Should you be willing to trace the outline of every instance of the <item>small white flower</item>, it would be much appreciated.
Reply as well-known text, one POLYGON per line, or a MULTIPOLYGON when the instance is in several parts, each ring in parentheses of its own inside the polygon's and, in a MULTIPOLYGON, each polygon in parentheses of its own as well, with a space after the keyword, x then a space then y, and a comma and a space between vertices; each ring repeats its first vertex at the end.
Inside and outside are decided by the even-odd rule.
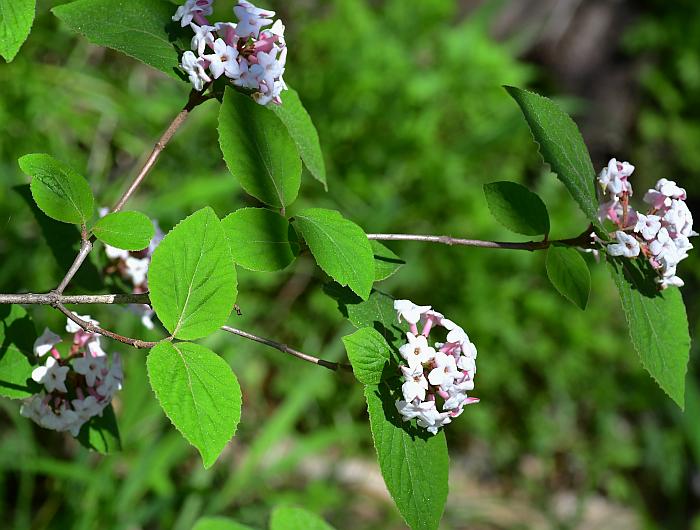
POLYGON ((435 356, 435 368, 432 369, 428 376, 428 381, 435 386, 440 386, 443 390, 447 390, 454 382, 456 378, 462 375, 457 368, 456 361, 454 357, 438 351, 435 356))
POLYGON ((622 231, 617 231, 615 235, 618 243, 614 244, 609 244, 607 247, 608 254, 612 256, 622 256, 630 258, 638 256, 640 252, 640 247, 638 241, 634 237, 629 235, 622 231))
POLYGON ((269 88, 274 87, 275 81, 283 75, 286 61, 287 49, 286 47, 280 50, 278 47, 274 47, 270 52, 262 52, 257 53, 257 63, 253 64, 250 68, 251 73, 256 76, 260 83, 264 83, 269 88))
POLYGON ((678 261, 678 255, 676 246, 669 234, 666 228, 661 228, 658 233, 656 239, 649 243, 649 251, 659 260, 666 262, 666 266, 674 266, 678 261))
POLYGON ((54 357, 48 357, 45 365, 34 369, 31 376, 34 381, 43 385, 49 393, 57 390, 64 393, 68 391, 65 384, 66 375, 70 370, 68 366, 61 366, 54 357))
POLYGON ((54 346, 62 341, 61 337, 51 331, 46 327, 41 336, 38 337, 34 343, 33 349, 36 356, 41 357, 45 355, 52 350, 54 346))
POLYGON ((598 177, 598 180, 603 190, 609 192, 613 195, 618 196, 625 192, 631 193, 632 189, 627 180, 627 179, 633 172, 635 168, 627 162, 618 162, 614 158, 609 161, 608 166, 601 171, 598 177))
POLYGON ((426 415, 428 417, 432 416, 434 411, 436 413, 434 401, 425 401, 416 403, 398 400, 396 403, 396 408, 403 417, 404 421, 409 421, 412 419, 426 415))
POLYGON ((76 413, 80 418, 81 420, 86 421, 100 413, 103 409, 103 407, 94 396, 88 396, 83 399, 76 399, 71 401, 72 406, 76 413))
POLYGON ((446 339, 447 343, 460 344, 465 342, 469 342, 469 338, 464 329, 452 321, 448 319, 442 319, 442 326, 446 328, 448 332, 446 339))
POLYGON ((213 47, 214 41, 214 37, 213 33, 217 28, 214 26, 205 25, 199 26, 193 23, 189 24, 194 32, 191 42, 191 46, 192 50, 196 50, 199 56, 202 56, 207 46, 213 47))
POLYGON ((430 361, 436 356, 436 350, 428 345, 426 337, 420 335, 416 337, 413 333, 408 332, 407 337, 409 342, 399 348, 400 353, 407 362, 410 368, 420 367, 422 364, 430 361))
POLYGON ((181 61, 181 68, 188 74, 190 82, 191 82, 195 90, 200 91, 203 89, 205 82, 211 82, 211 78, 206 73, 201 59, 196 56, 192 51, 187 51, 183 53, 181 61))
POLYGON ((150 264, 150 258, 142 258, 128 257, 125 263, 126 267, 125 273, 136 287, 146 283, 148 269, 150 264))
POLYGON ((399 323, 403 317, 409 324, 417 324, 420 320, 422 314, 430 310, 432 306, 418 306, 408 300, 394 300, 394 308, 397 312, 399 323))
POLYGON ((234 14, 238 17, 239 21, 236 28, 236 32, 241 38, 251 37, 258 38, 260 30, 265 26, 272 24, 273 22, 270 18, 274 16, 276 12, 261 9, 246 1, 239 1, 238 5, 234 9, 234 14))
POLYGON ((468 372, 472 378, 476 373, 476 363, 475 358, 465 355, 461 355, 458 360, 457 363, 458 368, 468 372))
POLYGON ((665 196, 674 199, 686 199, 686 190, 676 185, 676 182, 672 181, 663 178, 658 180, 655 189, 665 196))
POLYGON ((205 16, 211 15, 213 10, 211 5, 213 0, 187 0, 184 4, 178 7, 175 14, 172 18, 173 21, 180 21, 182 27, 189 25, 195 17, 195 14, 199 14, 205 16))
POLYGON ((669 276, 664 275, 656 280, 660 285, 661 289, 665 289, 669 287, 684 287, 684 281, 679 277, 674 274, 669 276))
POLYGON ((651 215, 637 214, 637 222, 634 229, 635 232, 641 233, 645 240, 653 240, 661 227, 661 218, 656 215, 651 215))
POLYGON ((93 387, 95 386, 97 379, 101 377, 103 371, 106 367, 105 357, 98 357, 86 356, 74 360, 72 364, 74 371, 84 376, 88 386, 93 387))
POLYGON ((417 424, 421 427, 426 428, 427 431, 435 435, 439 429, 439 428, 452 422, 449 412, 438 412, 435 408, 429 410, 417 418, 417 424))
POLYGON ((406 401, 412 401, 417 398, 421 401, 425 400, 428 387, 428 383, 424 376, 422 365, 417 365, 412 368, 410 367, 401 366, 405 381, 402 386, 402 392, 406 401))
POLYGON ((230 78, 237 78, 240 74, 240 67, 237 61, 238 53, 237 49, 226 44, 224 40, 219 38, 213 44, 214 53, 209 55, 203 56, 210 62, 209 69, 213 77, 217 79, 223 74, 230 78))

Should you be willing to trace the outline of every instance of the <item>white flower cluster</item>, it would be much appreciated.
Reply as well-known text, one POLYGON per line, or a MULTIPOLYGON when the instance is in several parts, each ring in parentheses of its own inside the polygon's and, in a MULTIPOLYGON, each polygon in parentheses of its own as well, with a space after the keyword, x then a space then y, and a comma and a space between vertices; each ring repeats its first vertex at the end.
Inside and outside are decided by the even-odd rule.
POLYGON ((403 399, 396 402, 397 409, 406 422, 417 418, 417 425, 436 435, 439 428, 449 423, 463 412, 463 406, 479 402, 478 398, 469 397, 466 393, 474 389, 477 351, 462 328, 428 306, 418 306, 407 300, 396 300, 393 305, 398 314, 399 323, 403 319, 409 324, 410 330, 407 334, 408 342, 400 348, 400 354, 407 364, 400 367, 404 381, 402 387, 403 399), (437 325, 447 329, 447 335, 444 343, 435 343, 432 348, 427 341, 430 333, 437 325), (419 334, 418 323, 422 323, 422 329, 419 334), (442 405, 438 408, 438 398, 442 405))
POLYGON ((180 6, 172 18, 184 27, 189 25, 195 33, 191 43, 192 51, 187 51, 182 55, 181 66, 195 89, 201 91, 205 84, 224 75, 236 86, 251 91, 254 100, 263 106, 271 102, 281 104, 280 93, 287 88, 282 76, 285 70, 287 51, 284 35, 285 27, 280 20, 273 21, 276 12, 258 8, 249 2, 240 0, 234 9, 238 24, 230 22, 210 24, 206 16, 211 15, 213 0, 187 0, 185 4, 180 6))
MULTIPOLYGON (((99 336, 85 331, 72 321, 68 319, 66 331, 73 334, 73 340, 68 356, 63 358, 55 346, 63 340, 47 328, 34 344, 34 354, 40 358, 47 356, 45 364, 34 369, 32 373, 32 380, 44 386, 43 391, 25 400, 20 411, 23 416, 31 419, 42 427, 62 432, 66 431, 77 437, 82 426, 93 417, 101 415, 105 407, 109 405, 114 395, 122 386, 123 374, 119 355, 115 353, 110 367, 106 354, 101 347, 99 336)), ((87 314, 79 318, 97 324, 87 314)))
MULTIPOLYGON (((148 247, 140 251, 132 252, 116 248, 105 244, 105 252, 111 263, 106 269, 106 273, 116 273, 133 285, 133 293, 138 294, 148 292, 147 274, 153 252, 164 237, 163 233, 159 226, 157 221, 153 220, 155 234, 148 247)), ((136 304, 129 307, 140 316, 142 324, 148 329, 154 329, 153 318, 155 314, 149 306, 144 304, 136 304)), ((109 210, 103 207, 100 211, 100 216, 106 215, 109 210)))
POLYGON ((598 181, 606 197, 610 197, 608 201, 602 204, 599 214, 601 221, 610 220, 619 228, 614 234, 616 242, 607 245, 607 253, 612 256, 635 258, 640 255, 644 256, 659 274, 657 281, 662 289, 672 286, 680 287, 684 285, 683 280, 676 275, 677 264, 688 256, 688 251, 694 248, 688 238, 698 235, 693 229, 693 218, 686 204, 686 191, 674 182, 663 178, 658 181, 653 189, 648 190, 643 199, 648 206, 647 214, 636 211, 629 203, 629 199, 633 192, 629 179, 635 168, 627 162, 619 162, 615 159, 611 159, 607 167, 602 170, 598 177, 598 181))

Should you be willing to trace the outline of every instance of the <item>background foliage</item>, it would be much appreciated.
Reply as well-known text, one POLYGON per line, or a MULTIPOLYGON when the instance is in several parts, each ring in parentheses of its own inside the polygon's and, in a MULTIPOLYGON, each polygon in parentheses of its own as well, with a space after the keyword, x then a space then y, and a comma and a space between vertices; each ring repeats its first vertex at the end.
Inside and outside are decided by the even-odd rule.
MULTIPOLYGON (((595 137, 585 123, 600 110, 585 92, 558 82, 557 70, 538 55, 534 36, 523 30, 497 40, 492 33, 510 2, 487 2, 474 11, 448 0, 271 2, 287 22, 291 52, 287 76, 317 124, 327 167, 329 190, 307 177, 291 213, 311 206, 337 209, 370 232, 399 231, 508 239, 514 237, 491 218, 481 187, 487 182, 510 180, 525 183, 545 198, 554 238, 576 236, 587 223, 562 185, 544 172, 519 111, 500 85, 530 86, 544 93, 582 95, 562 100, 584 124, 584 136, 595 143, 594 165, 599 168, 613 154, 637 164, 637 190, 661 177, 675 178, 688 189, 695 212, 700 185, 694 175, 700 129, 697 101, 700 83, 700 9, 695 2, 635 1, 617 41, 606 44, 620 65, 631 65, 627 88, 613 96, 633 111, 620 134, 595 137)), ((405 244, 388 245, 408 263, 382 286, 385 290, 435 307, 463 325, 480 350, 477 393, 483 399, 449 427, 451 487, 443 528, 601 528, 685 528, 696 524, 700 443, 697 347, 692 348, 685 415, 681 413, 644 372, 629 341, 611 278, 603 266, 592 269, 593 288, 586 313, 567 303, 547 282, 543 254, 405 244)), ((236 437, 218 463, 205 472, 195 451, 169 425, 149 388, 143 354, 112 344, 109 350, 124 352, 126 384, 116 403, 124 451, 107 459, 87 452, 67 437, 37 428, 19 416, 16 402, 0 400, 0 516, 16 528, 189 528, 200 515, 226 515, 264 529, 272 506, 289 502, 322 514, 338 528, 403 528, 399 516, 389 501, 373 456, 362 389, 350 376, 333 374, 232 336, 217 333, 205 344, 225 357, 238 375, 245 405, 236 437)), ((15 160, 26 152, 49 152, 87 175, 99 203, 111 204, 159 133, 186 100, 188 87, 129 59, 75 37, 47 11, 55 2, 39 1, 33 31, 13 63, 0 65, 0 168, 3 184, 0 188, 0 284, 4 292, 50 290, 75 253, 46 242, 27 202, 26 181, 15 160)), ((304 255, 289 270, 262 275, 239 269, 239 303, 244 314, 230 322, 332 360, 344 356, 341 337, 351 331, 322 289, 325 278, 304 255)), ((177 135, 132 205, 169 227, 207 203, 222 217, 237 208, 255 205, 226 170, 216 138, 216 104, 205 103, 177 135)), ((694 255, 682 265, 692 335, 696 336, 700 314, 698 257, 694 255)), ((94 317, 127 334, 152 339, 134 315, 117 307, 91 308, 94 317)), ((80 288, 98 290, 102 262, 96 252, 94 264, 79 276, 80 288)), ((63 320, 47 308, 30 308, 36 322, 60 330, 63 320)), ((69 228, 63 238, 78 240, 69 228)))

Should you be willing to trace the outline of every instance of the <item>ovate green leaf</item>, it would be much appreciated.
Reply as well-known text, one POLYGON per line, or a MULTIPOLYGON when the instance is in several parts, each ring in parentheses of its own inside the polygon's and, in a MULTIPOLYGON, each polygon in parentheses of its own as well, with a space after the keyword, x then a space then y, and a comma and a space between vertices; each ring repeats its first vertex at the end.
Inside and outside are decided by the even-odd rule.
POLYGON ((375 281, 380 281, 388 278, 398 271, 405 263, 403 260, 392 251, 384 245, 377 241, 371 239, 370 243, 374 254, 375 276, 375 281))
POLYGON ((17 305, 0 306, 0 396, 18 399, 29 397, 33 394, 32 387, 31 374, 34 367, 34 361, 33 344, 37 337, 34 326, 29 316, 21 306, 17 305))
POLYGON ((161 406, 173 424, 200 453, 206 468, 211 467, 229 440, 233 437, 241 416, 241 392, 236 377, 227 363, 212 351, 198 344, 162 342, 151 350, 147 358, 147 367, 151 385, 161 406))
POLYGON ((295 223, 319 265, 325 272, 340 284, 348 286, 364 300, 369 296, 374 280, 374 255, 369 241, 361 228, 345 218, 337 211, 318 208, 310 208, 302 211, 295 216, 295 223))
POLYGON ((300 508, 283 506, 275 509, 272 514, 270 522, 270 530, 332 530, 334 529, 318 516, 306 510, 300 508))
POLYGON ((380 383, 383 374, 390 361, 391 349, 382 335, 372 327, 366 327, 360 329, 351 335, 342 338, 344 344, 356 378, 365 385, 376 385, 380 383))
POLYGON ((12 61, 22 45, 29 35, 35 14, 35 6, 36 0, 0 0, 0 53, 5 59, 8 62, 12 61))
POLYGON ((437 435, 432 435, 408 422, 403 422, 395 407, 396 396, 392 395, 385 383, 378 386, 366 386, 365 390, 372 434, 382 475, 389 491, 403 517, 412 530, 436 530, 443 512, 448 492, 448 475, 449 459, 444 432, 440 431, 437 435))
POLYGON ((633 346, 639 355, 643 365, 660 386, 678 405, 682 409, 684 408, 685 380, 689 356, 690 340, 686 310, 680 291, 676 288, 670 288, 660 292, 656 291, 652 282, 649 286, 642 273, 631 260, 622 260, 609 261, 612 274, 619 291, 633 346))
POLYGON ((283 269, 291 263, 295 257, 289 238, 290 225, 287 219, 275 212, 260 208, 243 208, 229 215, 221 221, 229 241, 232 255, 235 262, 248 269, 258 271, 275 271, 283 269))
POLYGON ((79 0, 53 8, 52 12, 68 26, 71 30, 83 34, 91 43, 111 48, 137 59, 148 65, 177 78, 176 72, 179 62, 178 52, 171 42, 170 32, 178 27, 170 20, 178 6, 165 0, 79 0))
POLYGON ((591 223, 602 230, 597 214, 599 209, 594 187, 595 173, 588 151, 581 135, 574 121, 551 100, 532 92, 514 87, 505 87, 521 108, 535 141, 539 144, 540 152, 545 162, 551 166, 552 170, 565 185, 591 223))
POLYGON ((232 89, 227 88, 219 115, 219 142, 225 160, 230 172, 236 177, 246 192, 268 205, 275 207, 286 207, 296 199, 299 190, 301 177, 301 161, 297 148, 286 127, 273 111, 254 102, 251 98, 232 89))
POLYGON ((551 282, 560 294, 569 300, 582 310, 586 308, 591 288, 591 278, 588 266, 578 250, 570 247, 552 246, 547 250, 546 265, 547 274, 551 282))
POLYGON ((94 202, 92 192, 86 180, 81 175, 68 165, 46 154, 29 154, 19 158, 19 165, 24 172, 32 177, 30 186, 33 198, 41 210, 50 217, 59 221, 75 224, 85 224, 92 215, 94 202))
POLYGON ((282 93, 282 105, 270 105, 270 109, 277 115, 284 124, 297 147, 302 160, 313 177, 323 184, 324 188, 327 190, 326 174, 325 165, 317 131, 308 113, 301 102, 298 93, 290 88, 282 93))
POLYGON ((181 339, 195 339, 203 337, 214 331, 225 323, 234 305, 237 293, 236 271, 224 230, 218 218, 212 209, 208 207, 196 212, 181 222, 167 234, 154 252, 148 274, 148 280, 152 305, 159 319, 172 335, 181 339))
POLYGON ((134 251, 143 249, 149 246, 149 244, 154 235, 154 229, 153 224, 147 216, 139 212, 131 211, 123 211, 108 214, 97 221, 92 230, 94 234, 98 239, 107 244, 121 249, 134 251))
POLYGON ((494 217, 505 227, 517 233, 527 235, 540 235, 549 233, 550 222, 546 206, 539 196, 523 186, 514 182, 503 181, 484 184, 484 191, 489 208, 494 217))

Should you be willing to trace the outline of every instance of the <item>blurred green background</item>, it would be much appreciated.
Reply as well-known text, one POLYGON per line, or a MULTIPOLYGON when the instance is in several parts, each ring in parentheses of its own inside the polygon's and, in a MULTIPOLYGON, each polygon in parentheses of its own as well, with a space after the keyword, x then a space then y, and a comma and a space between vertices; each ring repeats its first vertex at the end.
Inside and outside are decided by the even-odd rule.
MULTIPOLYGON (((637 194, 661 177, 674 178, 689 191, 691 211, 699 212, 700 118, 700 3, 693 0, 595 1, 306 0, 268 3, 286 20, 290 51, 286 79, 298 90, 319 130, 329 174, 328 194, 309 176, 294 207, 323 206, 339 209, 370 232, 393 231, 518 240, 489 216, 481 184, 498 180, 520 180, 542 195, 551 213, 554 237, 576 236, 587 225, 562 185, 543 168, 519 111, 500 85, 526 86, 555 97, 578 120, 598 168, 613 156, 634 163, 637 194)), ((476 392, 482 401, 447 429, 451 456, 450 493, 442 530, 544 528, 571 529, 700 528, 700 396, 696 346, 690 356, 686 412, 682 414, 644 372, 629 341, 614 288, 606 270, 590 259, 594 282, 590 307, 583 313, 563 300, 547 283, 543 255, 405 243, 389 245, 409 263, 380 289, 434 307, 463 325, 480 351, 476 392)), ((106 458, 86 451, 68 436, 41 429, 19 416, 19 403, 0 399, 0 518, 4 529, 189 529, 201 514, 222 514, 263 529, 272 506, 286 501, 318 512, 340 529, 405 529, 385 490, 374 459, 360 386, 350 376, 334 374, 236 337, 217 334, 206 343, 231 363, 243 388, 244 408, 238 434, 214 467, 204 472, 198 455, 167 422, 147 384, 143 352, 109 344, 125 357, 126 384, 115 403, 124 446, 122 453, 106 458)), ((73 255, 68 243, 48 245, 27 204, 12 187, 28 182, 15 161, 26 152, 48 152, 86 173, 102 205, 112 203, 162 130, 186 100, 189 88, 112 51, 93 46, 66 31, 49 12, 54 3, 40 0, 34 30, 13 63, 0 65, 0 291, 47 291, 65 272, 54 255, 73 255)), ((325 279, 307 255, 279 275, 239 272, 241 317, 231 316, 231 324, 333 360, 345 357, 339 338, 351 330, 321 289, 325 279)), ((130 206, 144 211, 166 228, 207 203, 222 215, 252 203, 226 171, 216 142, 216 101, 200 106, 176 137, 130 206)), ((117 307, 78 307, 116 330, 147 339, 161 336, 141 329, 137 316, 117 307)), ((681 267, 691 332, 695 337, 700 317, 698 256, 693 254, 681 267)), ((65 321, 48 308, 31 307, 36 326, 61 330, 65 321)), ((105 291, 85 274, 73 292, 105 291)), ((220 0, 221 21, 231 7, 220 0)))

